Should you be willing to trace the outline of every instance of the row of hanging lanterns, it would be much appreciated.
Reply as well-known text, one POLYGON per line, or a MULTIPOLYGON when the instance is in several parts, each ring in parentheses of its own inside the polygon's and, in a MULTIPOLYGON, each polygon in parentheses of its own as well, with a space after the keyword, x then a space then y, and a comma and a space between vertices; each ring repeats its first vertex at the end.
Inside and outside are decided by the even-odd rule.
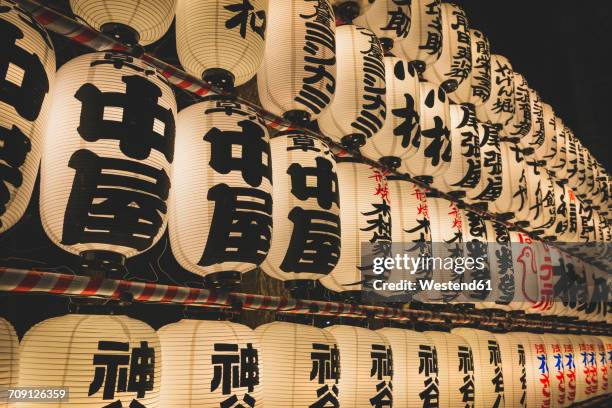
MULTIPOLYGON (((612 367, 612 339, 608 337, 543 333, 495 333, 469 328, 456 328, 450 331, 418 331, 396 328, 373 330, 355 326, 333 325, 323 329, 298 323, 272 322, 253 329, 233 322, 184 319, 155 331, 143 322, 124 316, 69 314, 39 322, 26 333, 20 344, 10 323, 0 318, 0 348, 2 352, 0 386, 69 387, 70 406, 91 407, 107 406, 156 407, 243 406, 256 407, 353 406, 438 406, 445 407, 540 406, 563 407, 612 392, 608 374, 612 367)), ((16 403, 15 407, 38 406, 38 402, 16 403)))

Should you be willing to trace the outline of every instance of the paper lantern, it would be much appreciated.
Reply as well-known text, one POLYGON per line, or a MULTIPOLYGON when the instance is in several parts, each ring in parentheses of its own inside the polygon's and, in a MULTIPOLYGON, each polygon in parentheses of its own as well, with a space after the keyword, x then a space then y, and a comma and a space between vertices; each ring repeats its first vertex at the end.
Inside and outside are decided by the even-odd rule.
POLYGON ((500 55, 491 54, 491 94, 488 100, 482 105, 477 107, 477 116, 481 121, 504 126, 512 120, 515 112, 514 97, 514 84, 513 69, 508 59, 500 55))
POLYGON ((505 406, 512 407, 527 407, 535 406, 532 401, 535 395, 533 382, 527 382, 527 372, 533 368, 533 363, 531 357, 531 352, 528 341, 525 337, 515 336, 511 333, 501 334, 493 334, 499 346, 502 361, 505 362, 502 366, 502 372, 504 383, 504 388, 505 406))
POLYGON ((499 133, 496 126, 478 121, 477 124, 479 143, 480 159, 480 177, 477 186, 466 191, 466 201, 472 203, 477 204, 485 209, 489 206, 489 202, 496 201, 501 195, 503 191, 503 171, 502 164, 501 147, 499 139, 499 133))
POLYGON ((188 73, 224 89, 230 89, 234 86, 242 85, 255 75, 263 59, 265 42, 268 2, 264 0, 251 0, 247 1, 225 0, 200 1, 196 0, 177 0, 176 13, 176 48, 181 65, 188 73))
POLYGON ((394 408, 406 408, 420 406, 436 406, 440 401, 440 389, 438 363, 438 353, 425 334, 410 330, 390 328, 383 328, 376 332, 384 336, 392 347, 394 363, 393 370, 393 382, 394 408))
POLYGON ((123 264, 124 259, 143 252, 155 244, 165 231, 167 220, 167 200, 170 188, 170 165, 174 157, 176 103, 173 92, 166 80, 143 61, 123 54, 107 52, 86 54, 69 61, 57 73, 49 123, 46 131, 41 168, 41 192, 40 207, 42 224, 49 238, 64 250, 83 257, 85 263, 123 264))
POLYGON ((397 56, 412 63, 419 72, 423 72, 427 66, 436 62, 440 56, 442 51, 442 47, 443 31, 441 17, 441 0, 411 0, 411 18, 410 27, 407 37, 400 40, 394 41, 392 53, 397 56))
POLYGON ((595 160, 594 161, 595 180, 598 185, 597 189, 599 193, 590 197, 594 205, 599 207, 603 207, 603 204, 607 202, 610 197, 609 182, 609 177, 606 172, 606 171, 600 163, 595 160))
POLYGON ((386 92, 387 116, 380 131, 371 137, 361 149, 361 153, 370 158, 375 159, 390 167, 398 167, 402 161, 409 160, 417 151, 420 145, 421 139, 420 119, 419 114, 420 96, 418 75, 410 64, 397 57, 384 57, 386 84, 386 92))
POLYGON ((557 151, 556 156, 558 156, 556 163, 552 168, 554 172, 555 176, 558 180, 566 180, 568 176, 568 168, 567 170, 568 161, 567 154, 569 142, 569 134, 570 130, 563 123, 561 119, 557 118, 556 125, 557 133, 557 151))
POLYGON ((50 100, 50 92, 55 74, 55 56, 53 46, 47 33, 33 18, 11 3, 3 2, 0 12, 0 33, 3 55, 0 66, 0 160, 2 171, 0 177, 0 234, 12 227, 23 215, 29 202, 37 175, 41 153, 42 133, 46 123, 50 100))
POLYGON ((355 24, 369 29, 376 35, 387 48, 391 48, 395 40, 402 40, 408 37, 411 19, 411 2, 404 0, 379 0, 372 2, 371 6, 360 16, 354 19, 355 24))
POLYGON ((567 133, 566 154, 567 152, 566 161, 565 178, 567 178, 570 186, 578 193, 577 188, 580 183, 579 176, 578 158, 579 154, 576 139, 572 132, 568 129, 567 133))
POLYGON ((513 119, 504 126, 503 132, 511 136, 515 136, 521 138, 526 138, 531 130, 531 105, 529 89, 527 82, 523 76, 515 71, 513 74, 514 92, 514 114, 513 119))
POLYGON ((512 244, 512 256, 514 269, 515 285, 515 294, 513 302, 510 305, 513 310, 521 310, 526 311, 539 301, 539 293, 538 278, 541 259, 540 260, 541 243, 537 241, 532 240, 528 235, 521 232, 510 230, 510 241, 512 244))
POLYGON ((584 183, 579 185, 581 195, 582 193, 584 199, 591 202, 594 206, 598 206, 594 201, 593 197, 600 195, 600 185, 597 181, 597 167, 595 163, 595 160, 587 148, 582 145, 578 139, 578 141, 581 155, 579 159, 579 169, 584 175, 584 183))
POLYGON ((440 56, 434 63, 422 73, 425 79, 441 86, 446 92, 450 93, 456 90, 460 84, 468 79, 471 73, 472 66, 471 45, 469 26, 467 16, 461 7, 452 3, 441 3, 440 10, 442 29, 442 48, 440 56))
POLYGON ((210 321, 184 319, 160 328, 158 334, 161 347, 161 374, 160 407, 169 408, 182 408, 234 406, 236 404, 251 407, 263 407, 264 403, 263 387, 260 380, 261 360, 261 349, 257 335, 246 326, 225 321, 210 321))
POLYGON ((583 401, 594 397, 600 395, 600 373, 598 369, 597 348, 596 343, 598 343, 595 337, 581 335, 583 336, 570 336, 574 345, 574 349, 578 343, 577 364, 577 369, 583 369, 584 388, 578 387, 578 397, 583 396, 576 401, 583 401))
POLYGON ((544 143, 545 137, 545 129, 543 103, 537 92, 530 88, 529 89, 529 94, 531 118, 531 129, 527 137, 522 140, 524 146, 528 148, 530 147, 534 149, 534 152, 538 150, 544 143))
POLYGON ((565 398, 564 407, 576 402, 577 392, 577 383, 579 374, 576 367, 577 361, 577 351, 574 350, 574 346, 569 336, 565 335, 554 334, 561 347, 563 359, 565 390, 565 398))
POLYGON ((272 156, 275 162, 273 169, 273 206, 272 210, 274 231, 268 256, 261 266, 262 270, 273 277, 284 281, 307 280, 317 279, 330 273, 336 265, 340 256, 340 216, 338 182, 336 171, 336 160, 325 143, 298 131, 279 132, 270 142, 272 156))
POLYGON ((419 178, 430 183, 433 177, 439 176, 449 168, 452 156, 452 150, 450 134, 450 113, 448 99, 443 89, 428 82, 422 82, 420 86, 420 103, 419 107, 420 127, 420 135, 417 152, 402 163, 401 170, 408 173, 414 177, 419 178))
MULTIPOLYGON (((516 337, 525 338, 530 350, 526 355, 528 359, 527 368, 527 379, 528 383, 532 383, 534 392, 532 397, 528 392, 528 396, 534 404, 533 406, 541 407, 546 406, 551 406, 556 396, 555 390, 551 386, 547 350, 545 341, 539 334, 525 333, 510 333, 516 337), (529 369, 529 362, 531 359, 531 369, 529 369)), ((530 403, 528 406, 532 406, 530 403)))
MULTIPOLYGON (((498 342, 493 334, 485 331, 467 328, 455 328, 450 332, 461 337, 468 343, 472 351, 473 361, 475 367, 477 367, 475 374, 474 386, 477 392, 477 396, 473 406, 485 408, 504 405, 504 383, 502 367, 502 358, 498 342)), ((516 362, 508 361, 508 364, 516 362)))
MULTIPOLYGON (((460 301, 478 305, 478 303, 485 301, 495 294, 493 291, 491 270, 490 265, 490 255, 494 255, 489 247, 491 241, 493 236, 489 237, 486 221, 483 217, 475 212, 464 209, 461 213, 462 219, 461 219, 464 260, 455 269, 459 272, 463 271, 463 281, 471 286, 461 292, 460 301)), ((495 256, 492 260, 496 260, 495 256)))
POLYGON ((316 119, 331 103, 336 87, 336 54, 334 14, 330 2, 325 0, 315 3, 305 0, 269 0, 266 44, 262 63, 257 73, 258 95, 263 108, 277 115, 286 117, 290 120, 303 123, 316 119))
POLYGON ((598 373, 598 382, 599 386, 597 394, 600 395, 604 395, 608 393, 609 381, 608 365, 606 353, 605 343, 601 337, 595 336, 589 336, 595 347, 596 354, 595 357, 598 373))
POLYGON ((602 391, 604 392, 608 392, 612 391, 612 338, 608 336, 599 336, 599 339, 601 342, 598 349, 598 364, 601 364, 602 378, 602 391), (604 390, 604 385, 608 385, 605 391, 604 390), (603 352, 601 347, 603 344, 603 352))
POLYGON ((568 385, 565 378, 564 353, 563 345, 560 340, 559 336, 552 334, 542 334, 541 337, 546 348, 547 360, 547 364, 549 371, 549 378, 551 393, 551 406, 561 407, 570 405, 566 401, 566 396, 568 385))
POLYGON ((176 0, 70 0, 70 5, 73 13, 97 30, 117 37, 120 41, 125 41, 131 45, 135 44, 148 45, 162 38, 169 28, 175 15, 176 0))
POLYGON ((339 406, 361 407, 382 406, 393 406, 394 399, 392 378, 394 366, 391 346, 385 337, 380 333, 362 328, 343 325, 335 325, 326 328, 334 337, 338 345, 341 365, 341 373, 338 385, 340 392, 338 398, 339 406))
POLYGON ((529 174, 530 178, 528 180, 533 184, 527 189, 533 193, 531 210, 532 220, 529 229, 540 235, 545 233, 555 225, 557 213, 557 205, 556 201, 558 198, 557 186, 553 177, 546 169, 535 166, 529 166, 529 174))
POLYGON ((570 225, 570 221, 574 226, 577 218, 576 197, 568 186, 555 181, 553 183, 553 187, 556 211, 555 212, 555 220, 553 225, 546 229, 545 234, 545 238, 548 239, 558 240, 560 242, 566 242, 565 239, 573 239, 576 227, 572 227, 574 232, 569 231, 570 225))
POLYGON ((377 251, 383 250, 383 254, 389 252, 391 244, 391 206, 389 200, 389 187, 382 171, 359 162, 352 158, 339 158, 337 168, 338 183, 340 187, 340 218, 342 242, 342 248, 339 261, 331 273, 321 279, 321 283, 329 289, 338 292, 347 292, 344 296, 351 296, 362 290, 374 275, 372 267, 372 259, 377 251), (372 245, 364 244, 368 242, 372 245))
MULTIPOLYGON (((4 390, 15 387, 17 386, 19 369, 19 341, 13 326, 6 320, 0 317, 0 389, 4 390)), ((0 400, 0 407, 5 408, 9 407, 8 403, 2 402, 0 400)))
POLYGON ((557 137, 556 128, 557 122, 556 117, 552 108, 548 103, 542 103, 542 112, 544 127, 544 132, 543 143, 537 147, 535 153, 536 159, 545 161, 549 170, 557 164, 557 137))
MULTIPOLYGON (((64 405, 97 408, 104 406, 129 406, 153 408, 164 406, 159 403, 161 378, 161 349, 158 337, 154 330, 143 322, 124 316, 70 314, 45 320, 32 327, 23 337, 20 348, 19 387, 52 388, 65 387, 69 389, 69 403, 60 403, 54 406, 64 405)), ((18 408, 49 407, 49 403, 29 401, 15 404, 18 408)))
POLYGON ((385 65, 383 61, 383 51, 377 38, 370 30, 353 25, 345 25, 336 28, 336 43, 337 73, 336 90, 333 100, 328 109, 321 114, 318 119, 318 124, 322 133, 336 141, 340 141, 351 147, 359 147, 364 145, 368 139, 380 131, 384 123, 387 112, 385 93, 385 65))
POLYGON ((221 278, 239 282, 240 274, 253 269, 262 263, 269 251, 272 231, 272 183, 271 160, 268 131, 258 113, 250 107, 220 98, 211 98, 203 102, 192 105, 179 113, 177 124, 176 158, 173 169, 173 188, 170 201, 170 240, 174 256, 184 268, 194 273, 208 277, 210 284, 221 278))
POLYGON ((439 397, 439 406, 452 408, 456 407, 473 406, 479 398, 479 391, 476 387, 476 381, 475 376, 478 374, 480 367, 474 365, 473 351, 467 342, 460 336, 448 333, 431 331, 423 332, 429 340, 429 344, 437 349, 438 363, 438 373, 439 387, 441 391, 439 397))
POLYGON ((446 171, 439 176, 434 178, 433 186, 442 191, 447 192, 461 192, 464 196, 467 191, 478 187, 481 175, 481 165, 479 127, 475 114, 475 110, 473 106, 466 104, 461 105, 450 105, 450 125, 451 155, 450 164, 446 171))
POLYGON ((258 327, 255 331, 260 340, 261 381, 265 392, 265 402, 266 406, 295 408, 323 406, 338 406, 339 388, 339 380, 344 373, 344 365, 341 366, 340 353, 337 342, 332 334, 326 330, 306 325, 282 322, 273 322, 258 327))
POLYGON ((471 44, 471 71, 469 75, 450 96, 452 100, 458 103, 467 103, 476 106, 481 105, 489 99, 491 92, 491 58, 489 42, 487 38, 481 31, 470 28, 469 33, 471 44))

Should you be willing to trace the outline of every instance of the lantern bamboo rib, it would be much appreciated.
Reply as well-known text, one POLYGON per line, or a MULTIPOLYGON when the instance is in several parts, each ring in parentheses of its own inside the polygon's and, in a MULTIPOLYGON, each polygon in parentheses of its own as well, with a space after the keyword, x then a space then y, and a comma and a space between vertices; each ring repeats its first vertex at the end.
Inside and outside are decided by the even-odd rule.
POLYGON ((233 292, 216 292, 205 289, 109 279, 94 279, 90 277, 10 268, 0 268, 0 292, 21 293, 42 293, 78 297, 92 297, 117 300, 129 298, 137 302, 193 306, 228 309, 241 309, 284 313, 391 320, 450 325, 455 324, 478 324, 483 328, 502 328, 517 327, 547 330, 563 330, 575 333, 586 333, 594 335, 607 335, 612 329, 611 325, 592 326, 587 323, 549 321, 537 317, 529 318, 512 316, 504 312, 488 313, 474 310, 463 312, 418 310, 410 309, 403 310, 391 307, 348 304, 344 303, 307 300, 233 292))

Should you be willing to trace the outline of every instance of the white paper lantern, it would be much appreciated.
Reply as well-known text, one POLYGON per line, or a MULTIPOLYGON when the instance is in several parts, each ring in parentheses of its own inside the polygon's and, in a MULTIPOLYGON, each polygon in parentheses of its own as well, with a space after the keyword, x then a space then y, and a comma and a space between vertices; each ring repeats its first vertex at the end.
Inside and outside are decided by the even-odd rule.
MULTIPOLYGON (((603 383, 605 384, 607 383, 607 387, 606 392, 612 391, 612 338, 608 336, 599 336, 599 340, 603 343, 603 353, 600 347, 598 350, 599 352, 598 363, 602 365, 601 369, 606 375, 602 374, 603 383), (602 370, 605 364, 606 370, 602 370)), ((603 390, 603 384, 602 385, 602 392, 603 390)))
POLYGON ((471 44, 471 71, 469 75, 450 96, 452 100, 458 103, 468 103, 477 106, 481 105, 489 99, 491 92, 491 58, 489 42, 487 38, 481 31, 470 28, 469 32, 471 44))
POLYGON ((335 95, 329 108, 318 117, 318 124, 322 133, 336 141, 340 141, 351 146, 363 146, 367 140, 379 132, 384 124, 387 113, 385 92, 385 65, 383 61, 383 51, 377 38, 370 30, 354 25, 345 25, 336 28, 337 83, 335 95))
POLYGON ((35 325, 23 337, 20 348, 19 387, 67 387, 69 391, 69 402, 60 402, 53 404, 46 402, 20 402, 15 405, 20 408, 73 406, 87 408, 97 408, 113 404, 119 406, 145 406, 149 408, 163 407, 159 402, 161 378, 161 349, 158 337, 154 330, 143 322, 124 316, 70 314, 46 320, 35 325))
POLYGON ((569 406, 566 399, 567 387, 565 376, 564 357, 564 349, 559 336, 552 334, 544 334, 539 337, 541 337, 546 347, 547 359, 547 363, 549 371, 549 379, 551 391, 551 406, 558 407, 569 406))
POLYGON ((532 363, 530 349, 527 339, 524 337, 517 337, 510 333, 504 334, 494 334, 496 340, 499 346, 503 363, 502 366, 502 372, 504 383, 504 388, 505 406, 510 407, 527 407, 535 406, 530 403, 534 394, 533 383, 527 381, 527 371, 532 369, 532 363))
POLYGON ((177 123, 176 158, 173 169, 173 188, 170 200, 170 240, 174 256, 184 268, 194 273, 205 276, 210 274, 209 279, 216 280, 217 276, 226 276, 231 280, 238 279, 239 274, 253 269, 262 263, 269 250, 272 231, 272 183, 271 160, 268 131, 258 113, 249 107, 220 98, 211 98, 203 102, 192 105, 179 113, 177 123))
POLYGON ((529 397, 534 404, 533 407, 552 406, 555 399, 554 391, 551 387, 550 376, 550 371, 548 365, 548 358, 545 340, 539 334, 525 333, 512 333, 512 335, 521 338, 525 338, 530 350, 527 354, 529 368, 529 359, 531 359, 531 369, 527 369, 527 382, 533 384, 534 395, 529 397))
POLYGON ((387 339, 393 351, 393 382, 394 408, 407 408, 419 406, 436 406, 440 401, 440 391, 438 361, 437 351, 425 334, 416 331, 392 328, 384 328, 377 331, 387 339))
POLYGON ((578 146, 575 137, 572 132, 568 128, 567 136, 566 153, 567 151, 566 166, 566 173, 564 178, 568 178, 568 183, 579 195, 578 188, 579 183, 580 185, 579 172, 579 168, 578 164, 579 156, 578 146))
POLYGON ((479 399, 479 391, 476 387, 476 381, 475 376, 478 374, 480 367, 475 366, 472 349, 466 341, 460 336, 448 333, 431 331, 423 332, 429 340, 429 344, 437 349, 438 363, 438 376, 440 392, 439 401, 439 407, 452 408, 470 406, 474 406, 475 402, 479 399))
POLYGON ((361 149, 361 153, 370 158, 378 160, 382 163, 393 167, 397 167, 416 153, 420 145, 421 135, 419 111, 420 99, 420 90, 418 76, 413 67, 407 62, 395 57, 384 57, 385 71, 387 116, 380 131, 371 137, 361 149))
POLYGON ((314 120, 330 105, 336 88, 336 55, 334 13, 329 0, 325 0, 315 3, 305 0, 269 0, 266 44, 262 63, 257 73, 258 96, 264 109, 280 116, 285 116, 294 121, 314 120))
POLYGON ((135 42, 145 46, 162 38, 169 28, 174 18, 176 4, 177 0, 69 0, 72 11, 89 25, 97 30, 114 34, 117 32, 111 26, 119 24, 136 32, 135 42))
POLYGON ((523 145, 534 149, 534 153, 544 144, 545 136, 545 131, 544 112, 543 103, 537 92, 530 88, 529 89, 529 94, 531 118, 531 127, 530 131, 526 137, 522 139, 523 145))
MULTIPOLYGON (((474 385, 477 392, 477 396, 474 402, 474 407, 486 408, 504 405, 504 383, 502 367, 502 359, 499 345, 494 335, 486 331, 466 328, 455 328, 450 332, 461 337, 468 343, 472 351, 474 365, 476 368, 474 385)), ((508 364, 516 362, 508 361, 508 364)))
MULTIPOLYGON (((463 271, 463 281, 474 286, 462 291, 459 301, 477 305, 481 302, 485 302, 493 293, 492 279, 490 265, 490 255, 494 255, 489 247, 489 243, 493 238, 493 236, 489 237, 489 231, 487 227, 486 220, 480 215, 475 212, 467 210, 462 210, 461 213, 462 234, 464 258, 463 263, 454 269, 462 268, 458 272, 463 271)), ((497 258, 491 258, 494 262, 497 258)))
POLYGON ((441 86, 446 92, 450 93, 456 90, 460 84, 467 80, 470 76, 472 67, 471 44, 468 19, 463 9, 459 6, 453 3, 442 3, 440 8, 441 12, 442 36, 442 48, 440 56, 431 66, 427 67, 423 73, 425 79, 441 86))
POLYGON ((535 155, 538 160, 544 160, 549 170, 551 170, 557 163, 558 158, 556 154, 557 150, 557 133, 556 129, 557 123, 556 117, 551 105, 542 102, 542 112, 544 127, 544 134, 543 143, 538 147, 536 147, 535 155))
POLYGON ((401 169, 414 177, 431 182, 433 177, 439 176, 447 170, 450 165, 452 156, 452 150, 450 134, 450 110, 447 96, 442 88, 424 81, 420 86, 419 108, 420 126, 420 134, 417 152, 402 163, 401 169))
POLYGON ((472 203, 478 204, 486 210, 489 206, 489 202, 496 201, 502 194, 504 185, 503 182, 503 164, 501 152, 501 145, 499 139, 499 133, 496 126, 487 123, 477 122, 480 157, 480 178, 476 187, 467 190, 466 201, 472 203))
POLYGON ((606 342, 604 338, 597 336, 590 336, 592 341, 595 345, 596 355, 596 362, 598 370, 599 375, 598 380, 599 388, 598 395, 604 395, 608 393, 610 385, 609 374, 609 365, 607 357, 606 348, 606 342))
POLYGON ((513 74, 514 92, 514 114, 513 119, 504 126, 503 133, 512 136, 518 137, 522 139, 527 137, 532 128, 531 119, 531 103, 528 83, 523 76, 515 71, 513 74))
POLYGON ((587 355, 587 360, 591 377, 591 397, 595 397, 602 394, 601 387, 602 377, 602 373, 600 369, 599 352, 600 341, 596 336, 583 335, 584 341, 588 352, 587 355))
POLYGON ((262 382, 260 378, 261 366, 261 349, 257 335, 247 326, 224 321, 212 321, 184 319, 163 327, 158 331, 159 341, 161 345, 161 374, 160 407, 169 408, 186 408, 228 406, 241 405, 256 408, 264 407, 264 395, 262 382))
POLYGON ((389 253, 391 244, 391 206, 389 200, 389 187, 385 176, 383 172, 366 164, 360 163, 351 158, 339 158, 337 168, 338 183, 340 187, 340 212, 341 234, 342 238, 340 259, 331 273, 320 279, 322 284, 329 289, 338 292, 350 291, 348 292, 360 291, 374 275, 371 265, 376 252, 389 253))
POLYGON ((0 11, 0 35, 3 52, 2 62, 0 62, 0 164, 2 169, 0 177, 0 234, 12 227, 23 215, 30 199, 36 178, 41 154, 42 134, 46 124, 50 100, 50 94, 55 74, 55 56, 53 46, 47 32, 29 15, 12 3, 3 2, 0 11))
POLYGON ((513 310, 520 310, 527 311, 537 303, 539 298, 539 282, 538 278, 541 259, 542 243, 532 240, 528 235, 521 232, 510 230, 510 240, 512 244, 512 253, 515 282, 515 293, 514 300, 510 305, 513 310))
POLYGON ((274 231, 268 256, 261 266, 262 270, 274 278, 282 280, 318 279, 330 273, 336 265, 340 256, 340 214, 338 184, 336 172, 336 160, 325 143, 298 131, 288 131, 277 134, 270 144, 275 164, 273 168, 273 219, 274 231))
POLYGON ((188 73, 214 83, 223 88, 229 88, 243 84, 255 75, 263 59, 265 42, 268 1, 261 0, 238 1, 234 0, 177 0, 176 13, 176 45, 178 56, 182 66, 188 73))
MULTIPOLYGON (((4 390, 15 387, 17 386, 19 369, 19 341, 13 326, 6 320, 0 317, 0 389, 4 390)), ((11 406, 6 402, 0 401, 0 407, 7 408, 11 406)))
POLYGON ((376 0, 367 11, 360 16, 354 19, 355 24, 369 29, 384 43, 386 42, 390 49, 396 39, 400 41, 407 38, 410 29, 411 17, 411 2, 404 0, 376 0))
POLYGON ((441 0, 411 0, 411 22, 407 37, 402 40, 395 41, 392 51, 394 55, 411 62, 419 72, 423 72, 427 66, 436 62, 439 58, 442 52, 443 31, 441 17, 441 0))
POLYGON ((578 379, 577 366, 577 353, 571 340, 568 335, 560 335, 556 334, 554 335, 561 346, 561 349, 563 357, 564 375, 565 385, 565 398, 564 407, 576 402, 577 392, 577 383, 578 379))
POLYGON ((576 397, 575 402, 582 402, 595 396, 598 388, 598 378, 596 356, 595 347, 588 336, 568 335, 569 338, 572 343, 574 350, 574 360, 576 367, 576 397))
POLYGON ((255 331, 259 337, 261 346, 260 359, 262 365, 261 372, 262 384, 265 391, 265 406, 296 408, 314 406, 338 406, 339 380, 344 368, 341 369, 340 353, 334 336, 328 331, 311 326, 284 322, 274 322, 257 327, 255 331))
POLYGON ((358 408, 381 406, 393 406, 394 399, 392 378, 394 366, 391 346, 385 337, 380 333, 363 328, 341 325, 336 325, 325 328, 334 336, 340 352, 341 372, 338 387, 340 391, 338 399, 340 407, 346 406, 358 408))
POLYGON ((513 69, 508 59, 500 55, 491 54, 491 94, 488 100, 482 105, 477 108, 477 116, 481 121, 504 126, 512 120, 515 113, 514 94, 514 80, 513 69))
POLYGON ((558 195, 556 183, 553 177, 545 168, 530 166, 530 178, 527 180, 532 182, 532 187, 527 191, 531 191, 533 195, 533 199, 531 207, 532 213, 532 220, 529 229, 539 234, 543 234, 550 229, 554 227, 556 221, 557 211, 557 203, 558 195))
POLYGON ((567 179, 568 175, 568 158, 569 134, 570 130, 566 127, 561 119, 557 118, 556 124, 557 136, 557 151, 556 156, 558 156, 556 163, 552 168, 555 174, 555 177, 559 180, 563 180, 567 179))
POLYGON ((74 254, 106 261, 111 257, 123 258, 142 253, 155 244, 165 231, 167 220, 167 200, 170 188, 170 165, 174 157, 176 103, 173 92, 165 79, 143 61, 121 54, 108 52, 86 54, 69 61, 57 73, 49 123, 46 131, 41 168, 41 192, 40 207, 42 224, 49 238, 64 250, 74 254))

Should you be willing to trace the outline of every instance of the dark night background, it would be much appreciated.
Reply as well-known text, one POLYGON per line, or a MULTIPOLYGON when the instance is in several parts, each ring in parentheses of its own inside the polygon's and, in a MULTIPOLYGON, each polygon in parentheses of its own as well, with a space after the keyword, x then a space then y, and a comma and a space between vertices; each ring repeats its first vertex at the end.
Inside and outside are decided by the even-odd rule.
MULTIPOLYGON (((532 88, 538 91, 599 161, 610 171, 612 167, 612 159, 609 153, 610 96, 612 92, 609 55, 612 50, 612 2, 603 0, 599 1, 581 2, 574 0, 456 0, 466 10, 471 26, 484 32, 490 40, 492 52, 508 57, 516 70, 524 75, 532 88)), ((45 237, 38 215, 38 190, 37 186, 27 212, 19 223, 0 237, 0 265, 68 273, 78 273, 79 259, 62 251, 45 237)), ((199 285, 200 278, 181 269, 170 254, 167 233, 157 245, 144 254, 128 260, 126 277, 136 280, 174 284, 199 285)), ((0 293, 0 314, 15 324, 20 336, 33 324, 48 317, 62 314, 68 311, 68 299, 44 295, 8 295, 0 293)), ((129 314, 146 321, 155 328, 181 317, 181 308, 153 305, 133 305, 129 314)), ((147 47, 147 51, 174 65, 178 65, 174 43, 174 33, 172 28, 161 41, 147 47)), ((279 293, 279 283, 260 277, 259 270, 245 275, 244 291, 260 293, 279 293)), ((66 39, 53 35, 59 65, 89 50, 66 39)), ((67 0, 49 0, 44 3, 70 14, 67 0)), ((190 94, 177 89, 177 97, 181 108, 195 100, 190 94)), ((254 325, 262 322, 251 316, 250 324, 254 325)))

